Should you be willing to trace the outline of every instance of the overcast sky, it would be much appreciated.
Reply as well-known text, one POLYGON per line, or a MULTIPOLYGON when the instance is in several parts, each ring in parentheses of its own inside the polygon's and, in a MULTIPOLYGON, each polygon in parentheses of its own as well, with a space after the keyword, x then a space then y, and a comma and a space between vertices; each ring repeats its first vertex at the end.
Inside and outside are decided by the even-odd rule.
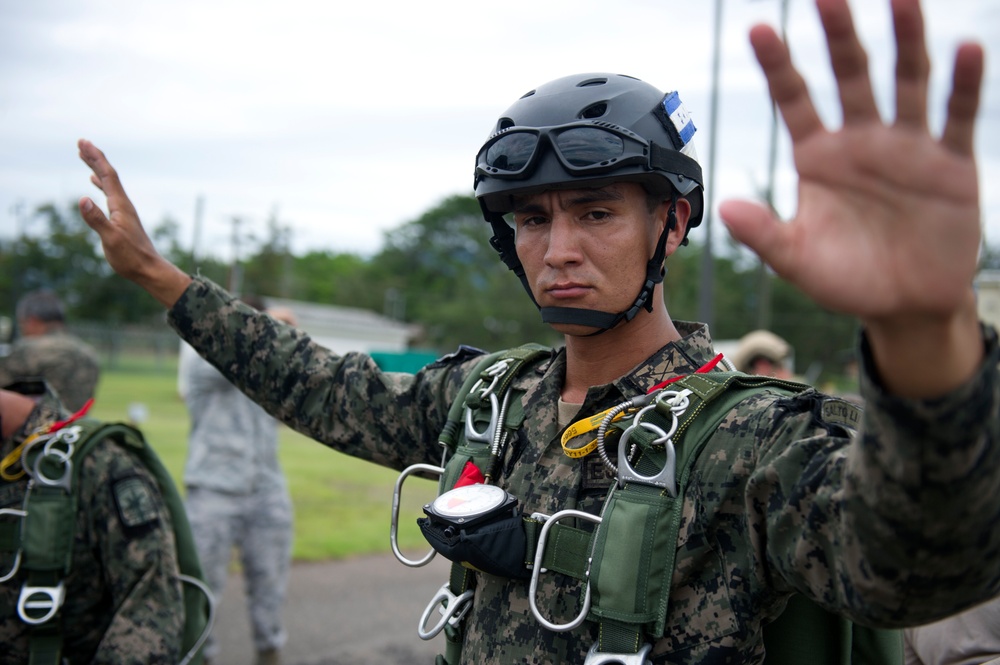
MULTIPOLYGON (((0 234, 9 237, 24 225, 33 232, 29 212, 41 203, 66 204, 84 194, 97 195, 74 146, 79 137, 89 138, 105 151, 149 228, 170 216, 180 224, 183 244, 228 257, 233 217, 243 218, 245 230, 262 236, 272 211, 291 231, 294 252, 318 249, 372 253, 382 245, 383 233, 413 219, 448 195, 470 193, 474 156, 498 116, 523 93, 547 80, 582 71, 630 73, 663 89, 678 89, 699 128, 696 143, 704 169, 715 177, 714 199, 754 195, 767 181, 770 105, 747 39, 748 28, 759 20, 780 25, 780 0, 728 0, 724 3, 720 100, 714 170, 709 159, 714 2, 700 0, 513 0, 491 3, 464 0, 332 2, 313 0, 33 0, 0 2, 0 234), (199 198, 203 201, 200 234, 193 230, 199 198)), ((1000 4, 991 0, 925 0, 934 69, 933 121, 939 126, 955 45, 964 38, 1000 45, 1000 4)), ((1000 48, 987 49, 987 79, 977 138, 988 242, 1000 245, 1000 188, 988 184, 1000 182, 1000 48)), ((809 0, 789 0, 788 30, 794 54, 831 124, 840 122, 815 9, 809 0)), ((887 0, 853 0, 884 110, 890 108, 893 57, 887 0)), ((779 211, 794 212, 794 178, 785 135, 781 136, 777 179, 779 211)))

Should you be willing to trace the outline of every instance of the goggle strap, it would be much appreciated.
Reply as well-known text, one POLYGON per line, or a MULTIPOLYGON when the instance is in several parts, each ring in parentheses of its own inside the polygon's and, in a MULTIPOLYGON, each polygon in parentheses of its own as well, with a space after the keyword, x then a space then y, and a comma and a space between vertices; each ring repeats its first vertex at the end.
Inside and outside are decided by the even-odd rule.
POLYGON ((680 177, 689 179, 701 186, 703 182, 702 168, 697 161, 675 150, 662 147, 655 143, 650 143, 650 166, 654 169, 674 174, 680 177))
POLYGON ((514 241, 514 231, 507 225, 502 216, 487 211, 483 204, 484 215, 493 228, 494 234, 489 240, 490 244, 498 254, 502 261, 519 279, 524 289, 534 304, 538 307, 525 274, 523 266, 517 256, 514 241))

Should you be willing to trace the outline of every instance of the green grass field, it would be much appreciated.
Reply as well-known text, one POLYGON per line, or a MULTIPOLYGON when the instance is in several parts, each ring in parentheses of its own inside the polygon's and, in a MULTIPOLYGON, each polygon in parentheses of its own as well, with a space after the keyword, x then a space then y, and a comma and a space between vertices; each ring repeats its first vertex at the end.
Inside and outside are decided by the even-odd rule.
MULTIPOLYGON (((389 529, 393 487, 398 475, 395 471, 347 456, 327 448, 285 427, 280 428, 279 458, 287 477, 295 510, 295 534, 293 556, 296 560, 327 560, 390 550, 389 529)), ((140 426, 183 492, 182 471, 187 449, 188 417, 184 404, 177 394, 175 365, 160 362, 154 366, 137 362, 112 370, 104 370, 91 415, 107 421, 129 421, 130 404, 143 404, 147 415, 140 426)), ((423 515, 421 506, 435 496, 435 483, 410 476, 403 489, 398 543, 401 549, 419 554, 429 548, 415 524, 416 518, 423 515)))

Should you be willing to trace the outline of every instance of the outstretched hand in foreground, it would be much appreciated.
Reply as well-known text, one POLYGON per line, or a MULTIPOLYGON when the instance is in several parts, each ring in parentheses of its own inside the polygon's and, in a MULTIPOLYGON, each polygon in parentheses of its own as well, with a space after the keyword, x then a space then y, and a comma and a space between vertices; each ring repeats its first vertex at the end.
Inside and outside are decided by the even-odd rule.
POLYGON ((841 103, 844 125, 836 132, 823 126, 803 79, 792 63, 787 47, 771 27, 757 26, 750 32, 751 43, 791 137, 798 176, 798 210, 792 220, 783 223, 765 206, 743 201, 727 201, 720 206, 720 214, 733 236, 759 254, 777 273, 825 308, 857 316, 865 327, 883 384, 894 393, 916 397, 929 397, 949 390, 969 377, 981 361, 983 351, 973 289, 981 236, 978 184, 973 142, 984 60, 982 48, 973 42, 960 45, 955 58, 951 93, 943 132, 938 138, 930 133, 927 113, 930 64, 925 42, 923 20, 918 0, 893 0, 892 7, 897 48, 895 121, 882 121, 869 78, 867 56, 855 32, 847 0, 817 0, 841 103), (931 358, 935 372, 926 371, 931 358))

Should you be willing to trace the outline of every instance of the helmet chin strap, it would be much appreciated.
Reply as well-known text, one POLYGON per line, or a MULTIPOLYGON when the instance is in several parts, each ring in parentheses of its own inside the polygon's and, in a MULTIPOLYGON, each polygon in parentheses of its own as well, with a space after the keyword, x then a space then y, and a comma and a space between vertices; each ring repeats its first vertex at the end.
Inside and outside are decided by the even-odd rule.
MULTIPOLYGON (((666 242, 670 232, 676 225, 676 216, 675 212, 676 196, 669 207, 667 223, 658 240, 654 254, 647 264, 646 278, 631 307, 621 312, 613 313, 589 309, 562 307, 539 307, 543 322, 550 324, 561 324, 580 325, 598 329, 585 336, 596 336, 613 328, 623 321, 631 321, 643 309, 651 313, 653 309, 653 295, 655 286, 663 281, 666 271, 664 264, 666 242)), ((525 289, 537 306, 523 269, 518 259, 515 267, 508 260, 510 256, 505 256, 501 251, 501 257, 520 279, 525 289)), ((501 242, 495 237, 491 242, 500 251, 501 242)), ((504 229, 513 237, 511 230, 504 223, 504 229)))

